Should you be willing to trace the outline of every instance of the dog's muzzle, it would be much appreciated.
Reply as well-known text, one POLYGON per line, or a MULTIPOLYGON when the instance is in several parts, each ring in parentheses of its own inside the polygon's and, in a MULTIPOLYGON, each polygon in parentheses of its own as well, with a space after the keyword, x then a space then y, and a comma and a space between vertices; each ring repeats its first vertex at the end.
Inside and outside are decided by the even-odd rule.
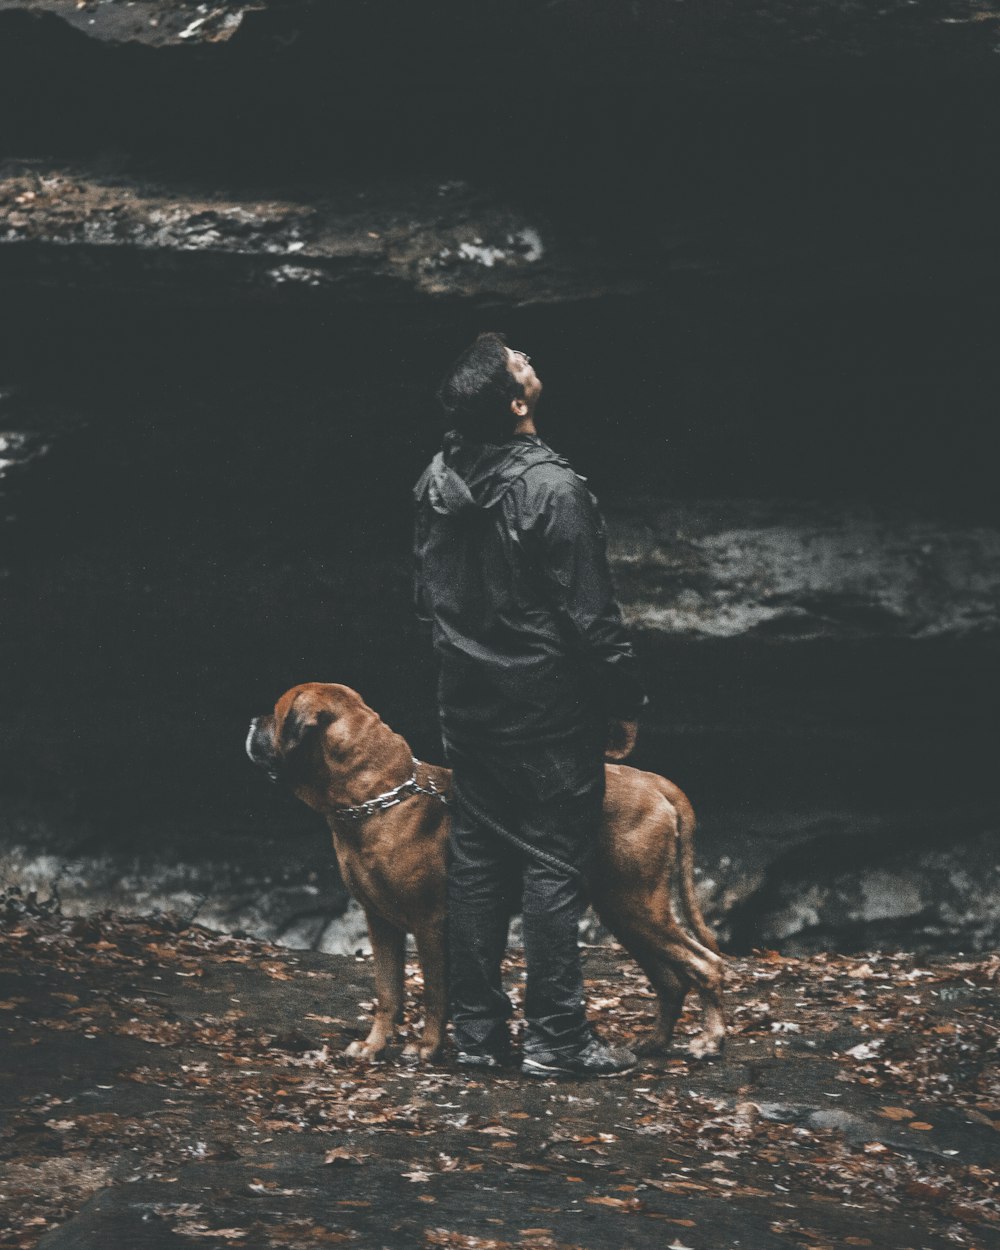
POLYGON ((273 737, 261 726, 261 718, 255 717, 251 721, 245 744, 246 753, 253 764, 263 769, 272 783, 278 783, 280 775, 279 770, 280 760, 274 747, 273 737))

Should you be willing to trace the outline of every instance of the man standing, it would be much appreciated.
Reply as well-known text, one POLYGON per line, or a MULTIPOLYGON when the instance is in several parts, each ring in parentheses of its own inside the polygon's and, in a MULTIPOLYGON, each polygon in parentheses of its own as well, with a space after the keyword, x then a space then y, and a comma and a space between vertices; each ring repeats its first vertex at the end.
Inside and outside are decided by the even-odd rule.
POLYGON ((500 334, 484 333, 459 357, 437 392, 449 427, 443 447, 418 482, 415 548, 417 613, 431 624, 439 664, 439 710, 446 754, 454 772, 448 897, 450 1010, 461 1064, 500 1066, 508 1059, 510 1002, 503 991, 500 968, 511 914, 521 905, 527 968, 523 1073, 529 1076, 618 1074, 637 1062, 630 1051, 606 1046, 593 1035, 585 1015, 578 938, 586 869, 599 832, 604 789, 604 758, 624 759, 634 746, 642 694, 608 570, 603 522, 583 479, 537 435, 533 414, 543 387, 526 354, 509 348, 500 334))

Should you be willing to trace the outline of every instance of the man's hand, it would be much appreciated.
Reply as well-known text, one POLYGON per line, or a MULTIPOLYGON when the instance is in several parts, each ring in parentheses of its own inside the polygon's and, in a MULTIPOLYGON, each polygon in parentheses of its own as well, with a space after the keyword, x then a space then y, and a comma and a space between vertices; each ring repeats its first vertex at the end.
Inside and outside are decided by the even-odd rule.
POLYGON ((623 721, 616 720, 609 722, 607 743, 605 749, 605 758, 610 761, 618 761, 623 760, 629 756, 635 747, 638 730, 638 721, 623 721))

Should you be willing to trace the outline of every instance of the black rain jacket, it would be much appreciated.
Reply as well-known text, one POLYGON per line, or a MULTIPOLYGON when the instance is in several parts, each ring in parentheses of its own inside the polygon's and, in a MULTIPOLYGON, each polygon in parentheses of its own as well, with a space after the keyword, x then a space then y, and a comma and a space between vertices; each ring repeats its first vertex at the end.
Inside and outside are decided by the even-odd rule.
POLYGON ((581 737, 602 747, 608 719, 633 719, 644 701, 632 647, 624 628, 608 568, 604 523, 583 478, 536 435, 518 435, 502 446, 473 444, 452 431, 416 486, 415 586, 418 617, 432 625, 434 647, 440 662, 439 705, 445 745, 520 746, 581 737))

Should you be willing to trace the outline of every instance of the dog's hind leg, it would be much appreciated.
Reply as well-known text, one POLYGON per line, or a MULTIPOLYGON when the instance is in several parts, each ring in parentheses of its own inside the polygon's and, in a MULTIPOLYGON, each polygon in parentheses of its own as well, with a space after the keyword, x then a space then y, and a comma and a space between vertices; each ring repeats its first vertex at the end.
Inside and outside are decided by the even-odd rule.
POLYGON ((680 1016, 684 1000, 691 986, 661 956, 655 945, 642 936, 629 922, 608 914, 602 914, 601 918, 647 976, 658 1000, 657 1023, 653 1034, 634 1049, 643 1056, 664 1056, 670 1049, 676 1024, 680 1016))
POLYGON ((366 909, 369 934, 373 952, 376 993, 376 1007, 370 1032, 365 1041, 353 1041, 346 1051, 348 1057, 374 1060, 382 1054, 395 1035, 395 1027, 402 1020, 404 1007, 405 931, 390 924, 373 911, 366 909))
MULTIPOLYGON (((670 928, 642 935, 642 942, 651 950, 647 956, 652 966, 660 970, 656 974, 647 967, 647 972, 663 1002, 658 978, 695 989, 699 996, 703 1011, 703 1029, 690 1041, 689 1050, 697 1058, 720 1054, 725 1038, 726 1032, 722 999, 723 963, 720 957, 703 947, 696 951, 692 950, 681 930, 670 928)), ((677 1016, 684 996, 682 991, 677 1007, 677 1016)))
POLYGON ((668 1046, 687 991, 692 987, 697 991, 703 1007, 703 1030, 690 1043, 690 1052, 698 1058, 720 1053, 726 1032, 722 1000, 723 964, 721 957, 687 936, 672 919, 668 896, 651 901, 648 916, 619 917, 612 913, 602 913, 602 918, 650 978, 660 1003, 660 1023, 651 1047, 668 1046))
POLYGON ((432 1061, 437 1058, 444 1044, 448 1012, 445 932, 443 923, 430 920, 416 930, 415 938, 424 981, 424 1031, 417 1052, 422 1061, 432 1061))
POLYGON ((722 994, 724 967, 721 957, 695 942, 696 950, 682 930, 673 927, 654 936, 659 958, 672 968, 677 977, 688 982, 698 993, 703 1011, 703 1029, 690 1041, 689 1050, 693 1056, 700 1058, 720 1054, 725 1040, 726 1030, 722 994))

